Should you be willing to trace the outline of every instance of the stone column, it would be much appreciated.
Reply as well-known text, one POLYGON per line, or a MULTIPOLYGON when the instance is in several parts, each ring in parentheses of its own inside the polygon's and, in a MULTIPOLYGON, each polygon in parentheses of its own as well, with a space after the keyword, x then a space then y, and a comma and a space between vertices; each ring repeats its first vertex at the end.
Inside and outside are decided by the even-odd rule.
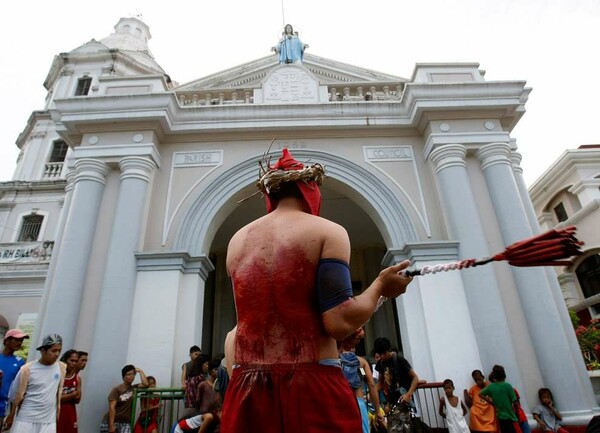
MULTIPOLYGON (((503 364, 517 387, 522 387, 522 380, 504 308, 497 308, 503 304, 493 266, 482 266, 461 272, 467 303, 471 317, 483 368, 489 368, 495 364, 503 364)), ((490 255, 475 199, 471 187, 465 161, 466 151, 465 146, 458 144, 449 144, 436 147, 429 156, 434 165, 452 239, 460 242, 459 247, 459 259, 486 257, 490 255)))
MULTIPOLYGON (((582 375, 579 371, 583 364, 575 361, 572 344, 569 340, 574 334, 569 336, 565 331, 552 289, 543 268, 525 268, 511 267, 533 344, 545 385, 550 388, 561 390, 560 394, 556 396, 561 412, 574 414, 586 409, 591 409, 591 386, 589 381, 582 383, 582 375)), ((510 159, 510 146, 506 143, 491 143, 480 148, 477 152, 504 242, 508 245, 534 235, 512 170, 510 159)))
MULTIPOLYGON (((575 293, 568 291, 566 292, 562 290, 562 280, 559 284, 558 276, 553 268, 544 266, 543 270, 551 290, 559 316, 573 356, 574 362, 578 367, 577 370, 580 380, 584 385, 590 380, 582 357, 580 354, 580 348, 575 336, 571 320, 568 311, 569 300, 569 295, 575 293)), ((523 175, 523 171, 520 165, 521 155, 515 151, 516 146, 513 142, 511 146, 510 159, 513 173, 519 193, 531 230, 534 235, 538 234, 542 232, 540 225, 537 218, 533 204, 529 195, 523 175)), ((590 404, 595 405, 595 400, 591 400, 590 404)))
POLYGON ((63 234, 56 254, 50 277, 45 285, 45 289, 48 293, 46 312, 37 334, 39 342, 44 335, 51 333, 59 333, 63 338, 63 347, 68 348, 73 346, 78 322, 81 299, 98 216, 105 185, 108 168, 105 163, 99 160, 88 158, 82 158, 75 161, 75 171, 71 201, 69 209, 65 208, 68 213, 64 226, 63 234))
POLYGON ((84 398, 82 402, 82 413, 86 414, 86 421, 81 422, 83 431, 90 431, 98 425, 100 419, 93 419, 92 414, 98 414, 107 407, 106 402, 107 393, 111 386, 119 383, 121 369, 127 362, 126 358, 132 314, 137 271, 135 253, 138 247, 144 215, 148 185, 156 165, 151 158, 143 156, 126 156, 120 160, 121 179, 102 283, 94 333, 90 354, 89 369, 84 398))
MULTIPOLYGON (((40 304, 39 313, 37 320, 36 328, 32 337, 33 341, 39 341, 40 337, 40 331, 44 322, 47 312, 47 305, 52 289, 51 285, 53 278, 57 260, 60 254, 60 249, 66 221, 70 207, 73 192, 75 173, 74 166, 73 169, 67 172, 66 177, 65 196, 60 216, 55 234, 55 241, 52 253, 52 257, 48 269, 43 292, 40 304)), ((29 358, 34 359, 37 354, 30 350, 29 358)))
POLYGON ((185 252, 173 252, 149 253, 141 252, 137 254, 137 278, 129 339, 127 361, 139 366, 156 377, 161 387, 180 387, 182 364, 188 361, 189 348, 193 345, 201 345, 206 279, 214 267, 206 255, 192 258, 185 252))

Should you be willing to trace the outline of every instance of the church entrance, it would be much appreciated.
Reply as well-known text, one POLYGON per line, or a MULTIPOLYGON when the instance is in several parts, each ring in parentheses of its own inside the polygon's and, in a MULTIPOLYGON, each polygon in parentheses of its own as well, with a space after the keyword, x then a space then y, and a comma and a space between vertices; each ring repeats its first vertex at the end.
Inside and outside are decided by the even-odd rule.
MULTIPOLYGON (((207 280, 205 288, 204 317, 202 341, 202 352, 214 355, 223 353, 223 346, 226 334, 236 324, 236 317, 231 284, 227 274, 225 265, 227 246, 230 239, 237 230, 265 213, 264 199, 257 195, 239 204, 235 209, 224 221, 217 231, 210 249, 210 258, 216 269, 207 280)), ((321 212, 322 216, 343 226, 348 232, 352 246, 351 265, 352 282, 355 295, 360 294, 373 280, 381 269, 381 263, 387 249, 382 235, 369 215, 346 194, 347 186, 337 180, 329 178, 321 188, 323 198, 321 212)), ((395 302, 387 302, 371 319, 365 326, 366 334, 364 342, 357 350, 359 354, 370 356, 375 338, 385 336, 400 350, 401 343, 395 302)), ((255 192, 254 186, 246 187, 248 197, 255 192)))

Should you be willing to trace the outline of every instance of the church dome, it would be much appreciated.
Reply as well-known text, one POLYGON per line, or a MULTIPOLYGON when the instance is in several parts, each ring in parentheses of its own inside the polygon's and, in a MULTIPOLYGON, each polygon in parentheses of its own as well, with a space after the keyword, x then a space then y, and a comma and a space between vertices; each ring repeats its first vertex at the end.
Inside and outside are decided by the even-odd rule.
POLYGON ((152 54, 148 47, 148 41, 151 37, 149 27, 143 22, 136 18, 131 17, 129 18, 121 18, 115 26, 115 32, 104 38, 100 42, 111 49, 117 49, 127 51, 135 51, 144 53, 153 58, 152 54))

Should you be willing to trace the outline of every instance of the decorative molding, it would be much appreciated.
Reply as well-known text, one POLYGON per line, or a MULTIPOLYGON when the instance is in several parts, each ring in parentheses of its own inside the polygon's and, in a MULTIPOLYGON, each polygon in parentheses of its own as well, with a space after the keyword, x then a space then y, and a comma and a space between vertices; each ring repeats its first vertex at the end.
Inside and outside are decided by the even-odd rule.
POLYGON ((160 167, 160 156, 154 144, 150 143, 145 143, 143 144, 130 144, 112 145, 88 147, 78 147, 73 150, 73 157, 77 161, 81 159, 86 159, 107 160, 112 159, 119 160, 125 157, 147 157, 151 159, 157 167, 160 167))
POLYGON ((404 247, 400 249, 388 249, 382 261, 382 266, 390 266, 399 263, 404 260, 410 260, 413 262, 448 262, 458 260, 459 256, 458 252, 459 242, 455 241, 430 241, 422 242, 406 243, 404 247))
POLYGON ((168 252, 137 252, 135 255, 137 259, 137 267, 138 271, 155 271, 176 270, 184 273, 199 274, 205 282, 210 272, 214 271, 215 267, 206 255, 202 255, 194 257, 190 256, 187 252, 179 251, 170 251, 168 252))

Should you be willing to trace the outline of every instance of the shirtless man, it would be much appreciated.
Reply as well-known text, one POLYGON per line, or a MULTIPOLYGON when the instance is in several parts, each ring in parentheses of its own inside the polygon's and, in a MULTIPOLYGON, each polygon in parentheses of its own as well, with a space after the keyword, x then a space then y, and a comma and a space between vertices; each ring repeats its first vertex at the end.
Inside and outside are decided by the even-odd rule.
POLYGON ((262 432, 356 432, 361 430, 361 419, 356 400, 340 369, 336 340, 343 340, 370 318, 381 295, 392 299, 404 293, 411 279, 400 272, 411 264, 407 261, 383 270, 372 284, 359 296, 353 298, 349 271, 350 245, 348 235, 341 226, 319 217, 320 197, 318 186, 323 178, 323 168, 318 164, 305 168, 284 149, 282 158, 261 177, 259 185, 266 197, 268 214, 244 227, 233 236, 228 247, 227 268, 232 280, 238 320, 234 338, 229 338, 227 344, 233 347, 235 365, 225 401, 221 431, 225 433, 262 432))

